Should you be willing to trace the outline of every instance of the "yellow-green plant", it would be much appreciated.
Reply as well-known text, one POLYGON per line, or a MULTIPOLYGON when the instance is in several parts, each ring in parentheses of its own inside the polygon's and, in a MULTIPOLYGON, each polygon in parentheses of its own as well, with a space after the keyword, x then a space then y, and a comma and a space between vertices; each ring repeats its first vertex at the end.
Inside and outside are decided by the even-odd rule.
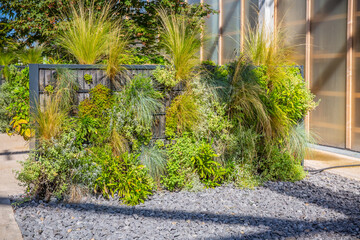
POLYGON ((190 79, 193 72, 194 68, 200 64, 200 61, 198 53, 201 45, 201 18, 196 22, 192 22, 184 16, 170 11, 170 13, 163 9, 158 9, 158 13, 160 17, 161 26, 160 33, 162 45, 166 52, 168 61, 174 66, 176 72, 175 76, 177 81, 190 79))
POLYGON ((2 52, 0 52, 0 65, 4 66, 3 71, 2 69, 1 74, 6 78, 4 79, 9 79, 10 75, 10 71, 9 66, 11 64, 15 61, 16 57, 12 52, 4 51, 2 52))
POLYGON ((43 51, 43 47, 40 45, 36 46, 22 49, 18 54, 18 57, 23 64, 28 65, 26 64, 31 64, 42 63, 43 61, 42 55, 43 51))
POLYGON ((109 35, 107 44, 108 44, 107 50, 106 67, 106 72, 108 76, 115 85, 117 88, 115 78, 118 73, 124 69, 125 68, 120 65, 123 61, 122 60, 127 58, 127 54, 126 49, 129 43, 128 38, 125 34, 124 36, 124 31, 120 23, 116 23, 119 25, 115 28, 113 28, 109 35))
POLYGON ((244 40, 244 53, 256 66, 262 65, 268 67, 268 75, 270 76, 276 71, 277 67, 285 66, 286 65, 290 65, 293 63, 292 58, 294 51, 294 46, 286 44, 286 30, 279 25, 271 32, 264 23, 263 25, 258 24, 254 27, 250 27, 249 23, 244 40))
POLYGON ((108 46, 109 32, 110 34, 112 28, 108 13, 110 12, 110 4, 105 5, 100 12, 94 9, 94 2, 91 3, 90 7, 86 7, 84 1, 78 1, 77 4, 70 4, 69 14, 63 14, 64 21, 63 21, 61 30, 58 36, 58 43, 72 55, 77 59, 80 64, 95 64, 105 56, 108 46))

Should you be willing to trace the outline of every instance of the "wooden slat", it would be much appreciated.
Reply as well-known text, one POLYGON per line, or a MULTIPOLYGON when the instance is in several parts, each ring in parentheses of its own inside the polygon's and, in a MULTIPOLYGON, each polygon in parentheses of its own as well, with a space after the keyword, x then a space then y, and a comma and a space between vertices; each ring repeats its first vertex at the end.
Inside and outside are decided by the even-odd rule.
MULTIPOLYGON (((312 0, 306 0, 306 41, 305 62, 305 79, 307 87, 310 88, 311 84, 311 48, 312 44, 311 39, 311 34, 310 32, 311 28, 312 0)), ((304 122, 306 131, 309 133, 310 129, 310 121, 311 115, 309 112, 306 117, 304 122)))

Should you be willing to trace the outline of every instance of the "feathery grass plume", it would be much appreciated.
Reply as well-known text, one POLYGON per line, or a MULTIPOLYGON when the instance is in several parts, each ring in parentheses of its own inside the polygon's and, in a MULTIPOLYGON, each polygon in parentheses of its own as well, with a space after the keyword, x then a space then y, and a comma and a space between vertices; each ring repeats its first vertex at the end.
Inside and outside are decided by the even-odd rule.
POLYGON ((127 108, 129 113, 130 113, 134 116, 136 121, 143 126, 149 128, 152 126, 153 120, 153 115, 162 107, 162 103, 161 98, 162 98, 162 94, 154 89, 153 84, 151 78, 141 75, 136 75, 124 88, 120 95, 124 104, 127 108))
POLYGON ((10 72, 9 65, 15 62, 16 58, 15 54, 11 52, 7 51, 4 51, 0 52, 0 65, 4 66, 0 74, 2 74, 6 80, 8 80, 10 76, 10 72))
POLYGON ((109 143, 112 149, 113 154, 116 156, 118 156, 125 153, 130 151, 129 143, 127 139, 116 130, 117 129, 113 127, 111 130, 109 139, 109 143))
POLYGON ((162 150, 155 147, 147 146, 142 146, 141 151, 141 155, 140 153, 139 159, 141 163, 142 164, 146 166, 151 177, 155 180, 160 180, 160 177, 166 173, 167 160, 165 151, 162 150))
POLYGON ((42 108, 38 102, 36 103, 36 107, 32 117, 34 122, 35 122, 34 126, 37 136, 40 141, 50 141, 61 133, 64 121, 66 120, 67 115, 67 111, 66 111, 60 107, 61 103, 61 99, 54 97, 49 97, 42 108))
POLYGON ((109 33, 111 32, 112 24, 109 18, 109 14, 111 6, 110 4, 105 4, 100 12, 97 11, 94 6, 94 1, 91 1, 90 7, 85 7, 85 1, 81 0, 75 4, 71 4, 69 9, 70 13, 68 14, 63 13, 63 20, 61 31, 58 37, 58 44, 65 49, 78 60, 79 64, 94 64, 105 57, 108 46, 107 41, 108 43, 109 33))
POLYGON ((232 84, 230 96, 230 100, 229 109, 232 116, 238 118, 240 124, 250 123, 254 126, 256 126, 257 132, 263 132, 266 137, 270 137, 272 133, 271 122, 271 118, 266 106, 262 100, 262 96, 265 96, 266 93, 259 85, 251 72, 252 65, 248 63, 246 59, 242 57, 238 61, 236 66, 234 75, 232 80, 232 84))
POLYGON ((116 88, 118 88, 117 83, 115 80, 116 76, 119 72, 124 70, 125 68, 120 65, 121 64, 123 59, 128 57, 127 54, 126 49, 129 43, 128 36, 125 35, 123 28, 121 24, 122 23, 117 23, 117 27, 112 29, 113 30, 109 33, 108 42, 106 67, 106 71, 107 75, 113 83, 116 88))
POLYGON ((60 68, 56 70, 58 75, 55 90, 46 100, 43 106, 38 102, 36 102, 35 110, 33 115, 33 119, 37 136, 40 140, 49 141, 59 135, 63 129, 63 125, 74 102, 74 97, 76 93, 77 84, 75 75, 67 69, 60 69, 60 68))
POLYGON ((176 72, 176 80, 180 81, 183 80, 189 80, 193 73, 194 68, 200 64, 200 61, 198 53, 201 45, 201 19, 196 22, 192 22, 184 16, 173 12, 168 13, 165 9, 161 8, 157 10, 160 17, 161 27, 160 31, 161 41, 163 47, 167 53, 166 57, 174 67, 176 72))
POLYGON ((26 65, 29 64, 31 64, 42 63, 43 61, 42 55, 43 51, 43 46, 39 45, 36 45, 38 46, 27 48, 25 48, 21 50, 20 51, 17 55, 21 62, 26 65))
POLYGON ((275 72, 277 67, 285 66, 286 65, 290 65, 293 63, 292 58, 294 51, 294 47, 290 45, 286 44, 286 33, 285 28, 281 27, 281 25, 277 26, 273 32, 270 31, 265 24, 262 25, 258 24, 252 28, 248 23, 246 34, 244 40, 244 53, 256 66, 263 65, 268 68, 268 75, 271 76, 275 72))
POLYGON ((316 137, 311 133, 307 132, 303 123, 299 123, 291 128, 290 131, 288 138, 285 141, 285 149, 289 152, 293 154, 296 160, 300 160, 300 161, 304 160, 306 154, 308 154, 308 145, 316 143, 316 137))

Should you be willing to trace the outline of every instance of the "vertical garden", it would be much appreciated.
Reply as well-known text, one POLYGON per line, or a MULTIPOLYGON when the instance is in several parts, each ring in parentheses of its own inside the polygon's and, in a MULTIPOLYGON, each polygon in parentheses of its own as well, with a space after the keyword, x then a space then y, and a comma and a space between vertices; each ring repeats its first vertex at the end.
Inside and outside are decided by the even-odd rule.
MULTIPOLYGON (((107 198, 116 195, 126 204, 134 205, 147 199, 149 195, 159 190, 178 191, 182 190, 195 191, 227 184, 242 188, 253 188, 267 181, 298 181, 306 176, 301 164, 310 138, 303 128, 302 121, 307 112, 315 108, 314 97, 307 88, 298 68, 290 59, 292 49, 283 42, 283 32, 268 34, 262 26, 248 28, 243 52, 230 63, 224 66, 218 66, 209 62, 199 62, 199 48, 208 37, 202 35, 204 15, 215 14, 208 6, 157 1, 146 4, 133 13, 117 11, 121 6, 114 4, 79 3, 59 12, 56 16, 59 20, 52 42, 57 52, 52 54, 45 44, 15 52, 9 47, 1 58, 1 64, 6 66, 2 71, 5 81, 0 91, 1 130, 22 135, 25 139, 36 138, 36 146, 16 176, 27 188, 29 195, 49 201, 52 197, 74 202, 86 194, 100 194, 107 198), (11 65, 17 57, 24 63, 41 63, 41 56, 47 56, 47 63, 101 64, 109 85, 99 84, 91 88, 87 97, 79 99, 79 79, 75 70, 58 68, 53 80, 44 86, 43 101, 36 100, 33 108, 29 108, 29 70, 11 65), (123 64, 160 63, 149 75, 131 75, 123 64), (143 26, 136 23, 139 14, 143 14, 153 22, 151 34, 130 26, 132 21, 138 27, 143 26), (154 138, 154 131, 160 124, 157 117, 160 113, 165 115, 164 138, 154 138), (24 56, 30 56, 29 51, 40 53, 40 59, 25 60, 24 56), (115 17, 120 13, 128 18, 115 17), (149 40, 151 35, 156 37, 154 41, 149 40), (142 41, 143 34, 148 37, 142 41)), ((90 86, 93 82, 93 76, 87 73, 81 80, 90 86)))

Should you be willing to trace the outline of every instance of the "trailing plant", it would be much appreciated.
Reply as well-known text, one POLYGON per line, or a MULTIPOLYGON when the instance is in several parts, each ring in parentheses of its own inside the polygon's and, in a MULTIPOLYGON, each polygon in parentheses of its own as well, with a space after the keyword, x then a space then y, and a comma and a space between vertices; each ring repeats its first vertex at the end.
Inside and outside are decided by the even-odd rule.
POLYGON ((151 196, 154 185, 151 177, 149 177, 145 166, 139 164, 138 155, 127 153, 114 157, 111 152, 110 148, 101 149, 97 150, 98 163, 102 169, 100 175, 96 181, 95 190, 101 192, 105 197, 114 196, 115 193, 119 195, 126 204, 135 205, 146 200, 150 194, 151 196))
POLYGON ((8 112, 7 109, 8 106, 14 101, 11 97, 11 90, 13 86, 7 81, 1 85, 0 88, 0 131, 1 133, 5 133, 8 128, 10 127, 11 117, 8 112))

